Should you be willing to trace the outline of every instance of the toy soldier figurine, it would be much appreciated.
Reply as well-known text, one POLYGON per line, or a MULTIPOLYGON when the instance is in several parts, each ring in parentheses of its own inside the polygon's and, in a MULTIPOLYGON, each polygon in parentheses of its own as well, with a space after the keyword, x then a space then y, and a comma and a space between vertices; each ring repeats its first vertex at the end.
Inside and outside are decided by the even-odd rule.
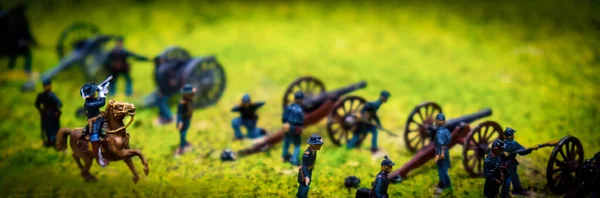
POLYGON ((256 138, 264 135, 264 130, 256 127, 258 119, 258 115, 256 114, 256 110, 263 106, 266 103, 261 101, 260 102, 252 103, 249 95, 245 94, 242 98, 241 104, 233 107, 232 112, 240 112, 241 116, 232 120, 232 127, 234 130, 235 136, 236 140, 244 139, 240 128, 243 126, 247 129, 247 134, 248 138, 256 138))
POLYGON ((373 186, 370 197, 377 198, 387 198, 389 197, 387 191, 389 183, 388 176, 389 172, 391 172, 395 163, 391 161, 386 155, 381 163, 381 171, 377 174, 375 182, 374 181, 373 186))
MULTIPOLYGON (((522 149, 525 149, 524 151, 518 153, 520 155, 526 155, 531 153, 532 149, 526 149, 517 142, 514 140, 514 136, 515 130, 507 126, 504 133, 504 140, 505 146, 504 150, 508 155, 505 160, 508 166, 508 174, 504 182, 501 193, 501 197, 508 197, 509 195, 510 184, 513 183, 513 188, 512 193, 516 195, 527 196, 527 191, 522 186, 519 177, 517 173, 517 165, 519 164, 516 158, 517 153, 514 153, 522 149)), ((534 147, 533 150, 537 150, 537 147, 534 147)))
MULTIPOLYGON (((132 88, 132 81, 130 75, 130 66, 128 62, 127 63, 127 58, 132 57, 139 61, 147 61, 148 58, 135 54, 127 50, 123 46, 123 37, 118 37, 114 40, 116 41, 115 47, 109 53, 107 58, 107 62, 108 66, 112 73, 112 75, 115 79, 115 84, 117 78, 122 75, 126 81, 126 95, 130 97, 133 91, 132 88)), ((116 91, 116 85, 110 87, 110 94, 114 95, 116 91)))
POLYGON ((3 39, 7 39, 7 42, 2 44, 0 47, 0 51, 5 51, 8 55, 8 63, 9 69, 15 69, 16 60, 19 56, 23 56, 24 60, 24 71, 28 74, 32 73, 31 72, 32 59, 30 47, 36 45, 36 42, 31 33, 29 25, 29 21, 25 13, 26 5, 22 4, 10 10, 0 13, 0 18, 9 24, 4 23, 3 25, 10 25, 10 27, 3 27, 3 31, 0 34, 3 39))
POLYGON ((436 191, 437 194, 441 194, 442 190, 447 189, 451 189, 451 182, 448 174, 448 170, 450 167, 450 158, 448 149, 448 145, 451 139, 451 134, 449 130, 443 126, 445 123, 445 117, 443 113, 439 113, 436 117, 435 124, 437 127, 437 131, 435 137, 436 158, 435 159, 437 167, 439 179, 440 182, 436 191))
POLYGON ((54 145, 55 141, 56 134, 60 127, 60 117, 61 113, 60 109, 62 106, 62 104, 58 97, 51 91, 52 87, 51 82, 48 78, 43 80, 44 91, 38 94, 35 102, 35 106, 40 114, 41 120, 42 134, 48 138, 43 140, 45 146, 49 147, 54 145))
MULTIPOLYGON (((104 116, 100 110, 105 104, 105 100, 107 91, 107 87, 113 76, 109 76, 104 82, 97 86, 96 84, 92 83, 87 83, 82 86, 80 90, 81 97, 85 99, 84 108, 88 120, 88 124, 84 128, 84 135, 81 137, 84 138, 89 132, 90 136, 90 141, 92 145, 92 152, 97 162, 102 168, 109 164, 108 160, 104 159, 101 153, 100 144, 102 127, 104 123, 104 116), (99 96, 96 98, 96 90, 99 96)), ((82 150, 87 150, 85 144, 81 144, 82 150)))
POLYGON ((303 101, 304 97, 303 92, 299 91, 294 94, 295 102, 287 106, 284 110, 282 118, 284 133, 284 140, 282 156, 284 162, 289 161, 294 165, 298 165, 298 156, 300 149, 300 136, 302 132, 303 128, 304 120, 304 113, 301 105, 303 101), (288 151, 290 144, 294 144, 294 150, 290 160, 290 155, 288 151))
POLYGON ((352 139, 348 142, 347 147, 349 149, 355 148, 360 140, 360 134, 365 134, 371 132, 372 136, 371 151, 376 153, 378 150, 377 142, 378 132, 377 128, 382 128, 380 120, 377 114, 377 112, 381 105, 387 101, 391 94, 388 91, 382 90, 379 99, 375 101, 371 102, 367 102, 360 111, 360 115, 357 115, 358 118, 365 121, 359 122, 357 126, 357 130, 355 130, 355 134, 352 139), (371 118, 375 121, 376 125, 370 123, 371 118))
POLYGON ((299 169, 298 176, 298 181, 299 185, 298 190, 296 197, 301 198, 306 198, 309 190, 312 177, 312 174, 316 160, 317 155, 317 151, 321 149, 322 144, 324 143, 321 137, 317 134, 313 134, 308 138, 307 142, 310 146, 306 150, 303 155, 302 160, 302 164, 299 169))
POLYGON ((180 136, 179 155, 183 154, 185 147, 190 144, 186 142, 186 137, 187 131, 190 125, 191 118, 193 113, 193 107, 192 103, 194 95, 196 89, 190 84, 185 84, 181 90, 182 98, 178 106, 177 117, 177 127, 180 132, 180 136))
POLYGON ((502 171, 503 167, 503 163, 501 159, 501 156, 505 146, 505 144, 501 139, 496 139, 492 144, 492 148, 486 157, 484 161, 484 176, 485 180, 484 189, 484 196, 488 198, 494 198, 498 196, 499 190, 500 185, 502 185, 504 178, 502 171))

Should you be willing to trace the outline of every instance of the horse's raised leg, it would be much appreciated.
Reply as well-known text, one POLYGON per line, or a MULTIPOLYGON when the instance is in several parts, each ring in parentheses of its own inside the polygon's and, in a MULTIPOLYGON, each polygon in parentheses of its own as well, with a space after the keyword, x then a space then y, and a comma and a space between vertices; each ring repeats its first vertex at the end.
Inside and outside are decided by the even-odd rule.
POLYGON ((133 175, 133 179, 134 183, 138 183, 136 182, 140 179, 136 169, 131 158, 126 158, 122 160, 127 164, 127 165, 131 171, 133 175))
POLYGON ((79 169, 82 170, 84 169, 82 168, 84 168, 82 164, 81 165, 80 157, 79 157, 74 154, 72 154, 72 156, 76 162, 79 169))
POLYGON ((87 157, 83 157, 84 162, 84 166, 82 170, 81 169, 81 174, 84 178, 86 182, 93 181, 97 181, 97 178, 89 173, 89 171, 91 167, 93 164, 93 158, 91 157, 85 156, 87 157))
MULTIPOLYGON (((144 174, 147 175, 149 174, 149 167, 146 159, 141 152, 142 151, 131 149, 130 150, 128 144, 127 146, 126 144, 125 149, 120 150, 120 152, 119 153, 115 153, 121 158, 130 158, 134 156, 138 156, 142 162, 142 163, 144 166, 144 174)), ((112 146, 111 149, 112 151, 117 150, 116 147, 112 146)))
POLYGON ((123 152, 128 154, 128 156, 137 156, 139 157, 141 161, 144 166, 144 174, 147 176, 149 173, 149 167, 145 157, 144 156, 141 152, 142 151, 131 149, 124 149, 123 152))

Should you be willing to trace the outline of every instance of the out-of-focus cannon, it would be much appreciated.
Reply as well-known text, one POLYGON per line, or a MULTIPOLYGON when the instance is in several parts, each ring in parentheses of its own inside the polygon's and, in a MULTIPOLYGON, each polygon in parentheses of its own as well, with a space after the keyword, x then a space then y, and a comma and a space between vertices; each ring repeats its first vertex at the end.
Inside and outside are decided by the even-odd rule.
POLYGON ((149 95, 145 97, 144 101, 142 106, 147 108, 156 106, 159 95, 166 96, 171 96, 178 93, 181 88, 185 84, 191 84, 197 89, 193 104, 195 108, 203 108, 214 104, 219 100, 223 93, 226 86, 226 78, 224 69, 214 56, 196 57, 191 57, 189 53, 184 49, 179 47, 169 47, 154 58, 155 69, 154 80, 157 86, 157 90, 149 95))
POLYGON ((50 79, 57 75, 58 73, 67 69, 75 65, 81 66, 86 78, 91 81, 95 80, 95 77, 99 75, 106 75, 108 72, 103 66, 107 54, 103 47, 114 38, 114 36, 98 35, 88 39, 78 41, 71 52, 67 56, 63 57, 55 67, 43 73, 40 79, 50 79))
MULTIPOLYGON (((491 121, 486 121, 479 124, 473 129, 470 128, 469 124, 477 120, 490 116, 493 113, 491 109, 487 108, 478 112, 453 119, 447 121, 444 126, 451 131, 451 140, 449 146, 450 148, 457 144, 463 144, 463 166, 469 175, 474 177, 483 175, 483 162, 486 152, 490 147, 494 139, 503 138, 504 134, 502 128, 498 123, 491 121)), ((442 112, 440 106, 432 102, 424 102, 413 109, 407 121, 405 137, 407 137, 406 145, 411 144, 419 147, 412 147, 419 150, 410 161, 406 163, 399 169, 394 171, 387 176, 391 179, 405 178, 409 172, 421 166, 435 157, 435 147, 430 138, 435 135, 436 128, 433 124, 433 120, 437 114, 442 112)))
MULTIPOLYGON (((292 102, 293 102, 293 94, 297 91, 303 91, 306 97, 303 103, 303 108, 305 115, 304 127, 312 125, 318 122, 331 113, 334 109, 335 104, 346 99, 339 100, 343 96, 359 89, 365 88, 367 84, 363 81, 344 87, 332 91, 326 92, 324 84, 319 80, 310 76, 304 76, 306 77, 301 77, 292 82, 285 91, 283 100, 284 108, 292 102)), ((244 156, 268 149, 270 147, 283 140, 284 133, 282 128, 274 133, 270 134, 261 141, 248 148, 242 150, 238 152, 238 156, 244 156)), ((350 96, 346 98, 355 98, 355 96, 350 96)))

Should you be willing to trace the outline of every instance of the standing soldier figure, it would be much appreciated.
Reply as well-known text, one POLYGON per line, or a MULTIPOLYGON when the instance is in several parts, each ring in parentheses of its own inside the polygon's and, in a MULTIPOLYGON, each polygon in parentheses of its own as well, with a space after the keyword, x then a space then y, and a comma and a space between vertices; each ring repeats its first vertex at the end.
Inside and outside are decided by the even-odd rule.
MULTIPOLYGON (((527 191, 522 187, 517 171, 518 162, 516 158, 517 153, 513 153, 525 148, 514 140, 514 136, 515 130, 509 127, 508 126, 505 130, 504 142, 505 144, 504 152, 509 153, 506 159, 505 159, 508 166, 508 175, 504 182, 501 193, 501 197, 509 197, 510 184, 512 183, 513 187, 512 193, 516 195, 526 196, 528 195, 527 191)), ((523 152, 519 152, 518 155, 525 155, 530 154, 532 150, 527 149, 523 152)), ((537 147, 534 147, 534 150, 537 150, 537 147)))
POLYGON ((377 174, 375 182, 374 181, 373 186, 370 197, 377 198, 387 198, 389 197, 387 192, 389 183, 388 176, 388 174, 392 171, 395 164, 394 162, 390 160, 386 155, 381 163, 381 171, 377 174))
POLYGON ((436 190, 436 194, 441 194, 444 189, 451 189, 451 182, 448 174, 448 170, 450 167, 450 158, 448 148, 451 138, 451 134, 449 130, 443 126, 445 123, 445 117, 443 113, 439 113, 436 117, 435 124, 437 127, 437 131, 435 137, 436 158, 435 159, 437 167, 439 179, 440 182, 436 190))
POLYGON ((357 126, 357 130, 355 130, 355 134, 352 139, 348 142, 347 147, 349 149, 355 148, 359 142, 361 134, 365 134, 371 132, 372 136, 371 151, 374 153, 378 151, 378 147, 377 143, 378 131, 376 127, 383 128, 381 124, 380 120, 377 114, 377 112, 381 105, 387 101, 390 95, 388 91, 382 90, 379 99, 375 101, 371 102, 367 102, 360 111, 360 115, 356 115, 364 122, 359 122, 357 126), (375 120, 376 126, 370 123, 371 119, 375 120), (364 123, 368 121, 369 123, 364 123))
POLYGON ((294 165, 298 165, 298 157, 300 149, 300 136, 302 132, 303 128, 304 120, 304 113, 301 105, 303 101, 304 97, 303 92, 299 91, 294 94, 295 100, 293 104, 288 105, 284 110, 283 114, 282 119, 284 133, 284 142, 283 146, 282 159, 284 162, 289 161, 294 165), (290 144, 294 144, 294 150, 290 160, 290 155, 288 151, 290 144))
POLYGON ((264 130, 256 127, 258 119, 258 114, 257 116, 256 111, 266 103, 262 101, 253 103, 252 103, 249 95, 245 94, 242 98, 242 101, 240 105, 237 105, 230 111, 235 112, 240 112, 241 116, 232 120, 232 128, 234 129, 235 139, 240 140, 244 138, 241 131, 241 126, 244 126, 247 130, 247 134, 248 138, 256 138, 264 135, 264 130))
POLYGON ((484 161, 484 176, 485 180, 484 189, 484 196, 488 198, 494 198, 498 196, 499 190, 500 185, 502 185, 504 178, 503 173, 502 175, 503 163, 501 157, 503 151, 506 144, 500 139, 496 139, 492 144, 492 148, 486 157, 484 161))
MULTIPOLYGON (((133 91, 131 77, 130 74, 130 65, 127 61, 127 58, 132 57, 139 61, 147 61, 148 58, 135 54, 127 50, 123 46, 123 37, 117 37, 115 47, 109 52, 107 60, 108 67, 109 67, 116 83, 116 79, 121 75, 125 77, 126 83, 126 95, 130 97, 133 91)), ((116 85, 110 86, 110 94, 114 95, 116 91, 116 85)))
POLYGON ((62 106, 60 99, 51 91, 52 87, 50 79, 44 79, 43 82, 44 91, 38 94, 35 102, 35 106, 40 114, 41 118, 41 122, 42 132, 48 138, 43 140, 45 146, 49 147, 54 145, 57 133, 60 127, 60 117, 61 113, 60 109, 62 106))
MULTIPOLYGON (((108 83, 104 84, 104 86, 98 86, 94 83, 86 83, 81 87, 80 92, 81 96, 85 99, 84 110, 88 120, 88 124, 84 128, 84 134, 80 137, 84 138, 89 132, 90 136, 90 141, 92 145, 92 152, 97 162, 102 168, 109 164, 108 160, 104 159, 101 153, 100 144, 102 127, 104 123, 104 116, 99 109, 105 105, 105 101, 108 83), (96 90, 98 93, 99 97, 96 97, 96 90)), ((82 150, 87 150, 86 144, 81 144, 82 150)))
POLYGON ((317 151, 321 149, 322 144, 324 143, 321 137, 317 134, 313 134, 308 138, 307 142, 310 146, 306 150, 303 155, 302 160, 302 166, 300 166, 298 173, 298 181, 299 185, 298 190, 296 197, 301 198, 306 198, 309 190, 312 177, 312 174, 316 160, 317 155, 317 151))
POLYGON ((178 105, 177 118, 177 127, 180 132, 180 142, 178 154, 183 155, 185 147, 190 144, 186 141, 186 135, 190 125, 191 119, 193 112, 193 107, 192 103, 194 95, 196 90, 191 84, 187 84, 181 89, 182 99, 178 105))

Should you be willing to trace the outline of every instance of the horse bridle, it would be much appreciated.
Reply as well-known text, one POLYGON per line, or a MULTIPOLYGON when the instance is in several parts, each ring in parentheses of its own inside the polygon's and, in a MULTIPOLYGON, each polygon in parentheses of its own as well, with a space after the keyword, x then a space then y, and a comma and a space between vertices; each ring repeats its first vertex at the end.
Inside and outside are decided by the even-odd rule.
MULTIPOLYGON (((131 117, 128 123, 125 125, 114 130, 108 130, 104 132, 109 133, 115 133, 119 131, 123 130, 127 128, 131 125, 134 120, 134 116, 136 115, 130 115, 131 117)), ((116 103, 112 101, 110 101, 109 104, 110 108, 114 111, 116 110, 114 106, 116 103)), ((117 112, 112 114, 114 117, 116 113, 124 113, 122 112, 117 112)))

